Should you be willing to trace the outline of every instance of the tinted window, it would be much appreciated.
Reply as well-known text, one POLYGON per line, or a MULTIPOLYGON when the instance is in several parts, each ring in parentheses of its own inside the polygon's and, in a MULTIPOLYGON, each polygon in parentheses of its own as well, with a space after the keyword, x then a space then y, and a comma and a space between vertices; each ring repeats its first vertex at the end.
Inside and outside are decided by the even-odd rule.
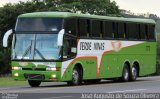
POLYGON ((138 24, 134 23, 127 23, 127 30, 128 38, 131 39, 139 39, 139 31, 138 28, 139 30, 138 24))
POLYGON ((149 39, 153 40, 154 38, 155 40, 155 34, 154 29, 155 31, 155 26, 153 25, 148 25, 148 33, 149 39))
POLYGON ((78 22, 78 32, 81 37, 89 37, 90 35, 90 21, 86 19, 79 19, 78 22))
POLYGON ((101 25, 100 21, 94 20, 92 22, 92 30, 91 34, 92 32, 92 37, 100 37, 101 31, 101 25))
POLYGON ((142 40, 147 38, 146 33, 146 29, 145 24, 140 24, 140 37, 142 40))
POLYGON ((112 27, 113 25, 113 37, 116 38, 118 37, 118 23, 117 22, 113 22, 112 27))
POLYGON ((60 30, 61 28, 62 30, 62 19, 52 18, 19 18, 17 22, 16 31, 51 31, 56 32, 60 30))
POLYGON ((104 23, 104 31, 105 31, 103 35, 105 38, 114 38, 113 32, 114 34, 113 26, 113 22, 109 22, 107 21, 105 22, 104 23))
POLYGON ((125 38, 125 24, 121 22, 119 22, 118 25, 118 38, 125 38))
POLYGON ((77 27, 77 23, 75 18, 71 18, 73 19, 66 19, 65 24, 66 33, 71 33, 71 34, 76 36, 77 32, 76 34, 77 30, 76 32, 77 27))

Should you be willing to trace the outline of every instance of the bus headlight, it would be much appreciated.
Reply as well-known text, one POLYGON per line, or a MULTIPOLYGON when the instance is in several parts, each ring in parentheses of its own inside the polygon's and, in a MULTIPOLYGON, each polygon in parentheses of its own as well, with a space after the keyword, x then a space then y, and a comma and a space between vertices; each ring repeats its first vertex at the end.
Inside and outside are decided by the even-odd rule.
POLYGON ((46 70, 49 71, 56 71, 60 70, 60 68, 54 67, 47 67, 46 70))
POLYGON ((22 70, 22 67, 13 66, 12 69, 13 70, 22 70))

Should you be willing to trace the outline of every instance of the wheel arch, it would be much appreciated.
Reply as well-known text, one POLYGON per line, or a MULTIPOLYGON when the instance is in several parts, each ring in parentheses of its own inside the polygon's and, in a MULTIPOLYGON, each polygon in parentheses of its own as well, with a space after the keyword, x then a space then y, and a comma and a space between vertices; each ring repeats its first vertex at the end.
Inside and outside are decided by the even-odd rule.
POLYGON ((72 70, 75 68, 79 68, 77 69, 80 70, 82 78, 83 80, 83 76, 84 70, 83 66, 80 62, 76 62, 78 63, 75 63, 72 70))

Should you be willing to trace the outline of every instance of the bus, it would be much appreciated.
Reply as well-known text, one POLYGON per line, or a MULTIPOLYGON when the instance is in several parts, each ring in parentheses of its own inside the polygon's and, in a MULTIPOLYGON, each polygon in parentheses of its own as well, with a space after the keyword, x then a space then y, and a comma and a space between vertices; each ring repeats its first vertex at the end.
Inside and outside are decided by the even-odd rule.
POLYGON ((70 85, 79 85, 90 81, 93 82, 98 82, 102 79, 118 79, 125 82, 130 81, 135 81, 137 77, 149 75, 155 73, 156 69, 156 48, 155 25, 155 21, 151 19, 134 18, 114 17, 95 15, 83 14, 79 14, 68 12, 33 12, 19 15, 16 22, 15 29, 8 30, 5 34, 3 38, 3 46, 6 47, 8 46, 7 42, 10 35, 13 37, 12 42, 12 50, 11 61, 12 73, 13 79, 18 80, 26 80, 31 87, 36 87, 40 86, 41 82, 66 82, 70 85))

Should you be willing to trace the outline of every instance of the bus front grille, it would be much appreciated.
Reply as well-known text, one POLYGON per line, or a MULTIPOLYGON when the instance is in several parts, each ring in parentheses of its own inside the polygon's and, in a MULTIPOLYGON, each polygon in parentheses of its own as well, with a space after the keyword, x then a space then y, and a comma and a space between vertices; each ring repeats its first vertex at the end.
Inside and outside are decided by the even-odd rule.
POLYGON ((40 74, 26 74, 24 75, 26 79, 31 80, 44 80, 45 79, 44 75, 40 74))
POLYGON ((46 71, 46 68, 22 68, 22 70, 31 70, 42 71, 46 71))

